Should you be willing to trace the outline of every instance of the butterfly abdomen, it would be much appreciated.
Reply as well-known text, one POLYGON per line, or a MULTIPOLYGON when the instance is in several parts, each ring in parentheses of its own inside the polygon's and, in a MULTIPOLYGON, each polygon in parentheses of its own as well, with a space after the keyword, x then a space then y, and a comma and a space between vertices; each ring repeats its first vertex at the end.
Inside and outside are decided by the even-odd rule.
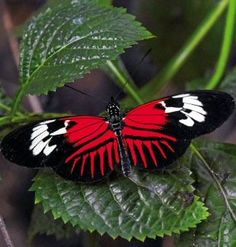
POLYGON ((118 144, 120 157, 120 163, 122 171, 124 176, 128 177, 130 175, 131 169, 131 163, 129 155, 127 149, 127 145, 125 141, 122 136, 122 131, 120 131, 116 133, 117 137, 118 144))

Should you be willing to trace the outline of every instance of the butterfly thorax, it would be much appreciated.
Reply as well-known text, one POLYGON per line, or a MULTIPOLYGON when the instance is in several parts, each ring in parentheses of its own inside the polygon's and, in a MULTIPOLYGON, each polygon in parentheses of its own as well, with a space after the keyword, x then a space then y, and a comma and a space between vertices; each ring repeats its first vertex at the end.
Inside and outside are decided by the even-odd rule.
POLYGON ((123 128, 122 123, 122 116, 118 102, 115 101, 113 97, 112 96, 111 100, 107 106, 106 110, 107 110, 108 115, 108 119, 110 127, 115 133, 116 134, 118 134, 122 129, 123 128))

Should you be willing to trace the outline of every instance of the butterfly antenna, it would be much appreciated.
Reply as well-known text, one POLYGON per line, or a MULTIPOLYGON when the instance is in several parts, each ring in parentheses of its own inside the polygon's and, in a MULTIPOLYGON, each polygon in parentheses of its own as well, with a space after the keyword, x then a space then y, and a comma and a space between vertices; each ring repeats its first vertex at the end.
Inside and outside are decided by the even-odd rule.
MULTIPOLYGON (((142 64, 145 58, 149 55, 152 50, 152 48, 149 48, 142 58, 136 63, 134 72, 131 74, 135 74, 136 73, 138 68, 140 64, 142 64)), ((123 92, 123 90, 126 86, 128 82, 127 80, 126 82, 122 87, 118 93, 114 98, 117 100, 123 92)), ((131 77, 133 76, 131 75, 130 75, 131 77)))
POLYGON ((107 104, 109 102, 99 97, 91 95, 85 92, 75 88, 68 85, 64 85, 64 86, 73 90, 74 90, 74 91, 87 96, 91 98, 98 100, 96 101, 101 101, 107 104))

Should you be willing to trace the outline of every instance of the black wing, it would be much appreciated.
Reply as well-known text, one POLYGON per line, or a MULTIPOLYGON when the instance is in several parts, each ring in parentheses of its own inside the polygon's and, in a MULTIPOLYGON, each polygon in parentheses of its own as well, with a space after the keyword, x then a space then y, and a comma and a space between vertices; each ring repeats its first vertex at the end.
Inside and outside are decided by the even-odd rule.
POLYGON ((183 154, 189 145, 192 139, 201 135, 211 132, 224 123, 231 114, 234 108, 234 100, 229 94, 216 91, 193 91, 182 94, 168 96, 161 99, 152 101, 137 107, 128 112, 124 118, 124 123, 123 136, 127 144, 128 151, 133 164, 142 168, 153 169, 164 167, 171 163, 183 154))

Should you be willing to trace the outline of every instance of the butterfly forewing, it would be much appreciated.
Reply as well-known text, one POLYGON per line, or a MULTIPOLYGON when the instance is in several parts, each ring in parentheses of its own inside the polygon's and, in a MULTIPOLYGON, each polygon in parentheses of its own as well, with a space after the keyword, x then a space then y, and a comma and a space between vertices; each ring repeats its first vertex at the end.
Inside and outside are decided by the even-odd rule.
POLYGON ((225 93, 213 91, 194 91, 182 94, 169 96, 162 99, 152 101, 137 107, 128 112, 124 118, 124 125, 123 134, 127 144, 127 148, 133 164, 140 167, 150 169, 156 169, 164 167, 171 163, 183 154, 189 145, 191 140, 198 136, 212 131, 221 125, 230 115, 234 108, 234 102, 232 97, 225 93))
POLYGON ((20 165, 34 168, 51 167, 59 174, 65 178, 78 181, 91 182, 97 181, 108 175, 113 170, 115 165, 119 163, 118 147, 114 133, 108 128, 108 124, 103 118, 90 116, 78 116, 76 117, 69 117, 56 119, 52 119, 27 125, 17 129, 9 134, 3 139, 1 147, 3 155, 9 160, 20 165))
POLYGON ((62 130, 66 131, 67 126, 64 125, 68 124, 62 120, 58 119, 51 119, 46 121, 36 122, 32 123, 16 129, 8 134, 2 141, 1 146, 1 150, 4 156, 9 160, 20 165, 35 168, 54 166, 60 161, 60 158, 66 151, 62 153, 62 148, 65 141, 64 134, 62 134, 62 130), (59 135, 58 130, 60 130, 60 134, 59 135))

